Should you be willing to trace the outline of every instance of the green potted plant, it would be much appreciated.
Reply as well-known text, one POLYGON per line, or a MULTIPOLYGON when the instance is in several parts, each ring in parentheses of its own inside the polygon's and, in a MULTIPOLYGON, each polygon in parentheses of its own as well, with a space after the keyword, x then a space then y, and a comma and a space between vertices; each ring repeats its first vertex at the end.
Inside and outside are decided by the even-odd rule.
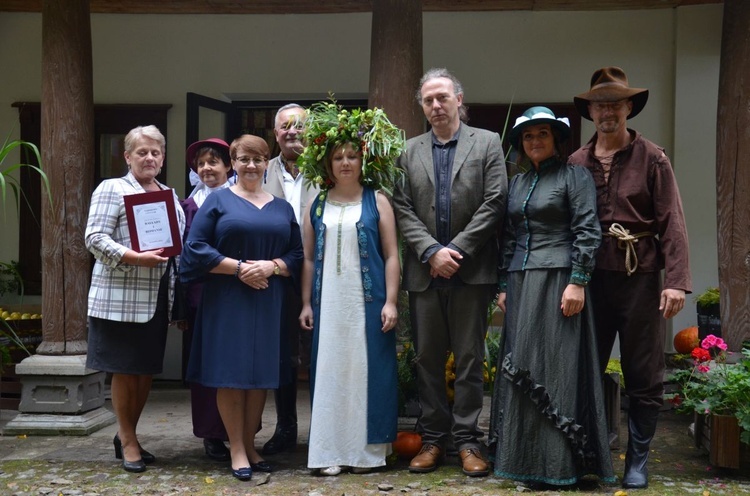
POLYGON ((721 337, 720 300, 720 293, 718 287, 709 287, 702 293, 695 298, 696 304, 698 328, 699 332, 698 335, 700 340, 702 340, 711 334, 717 337, 721 337))
POLYGON ((677 412, 695 414, 696 444, 701 445, 706 439, 711 457, 711 464, 732 468, 739 468, 740 442, 750 445, 750 350, 744 348, 740 354, 728 354, 726 344, 722 338, 709 334, 691 353, 693 364, 674 373, 669 378, 679 386, 679 391, 666 397, 677 407, 677 412), (724 425, 730 425, 731 439, 717 439, 724 434, 724 425), (730 455, 716 451, 722 448, 727 448, 733 451, 730 455))
MULTIPOLYGON (((39 174, 45 187, 50 204, 52 204, 48 178, 41 168, 27 163, 19 163, 11 165, 3 165, 12 152, 19 151, 23 157, 26 153, 34 156, 36 163, 41 164, 41 157, 38 147, 32 143, 21 140, 11 140, 9 135, 2 143, 0 147, 0 207, 5 214, 5 205, 8 186, 14 192, 16 207, 20 206, 20 202, 23 195, 18 179, 11 174, 25 167, 30 168, 39 174)), ((15 349, 30 355, 29 351, 24 344, 23 340, 17 335, 14 329, 4 318, 0 317, 0 376, 5 365, 12 362, 11 351, 15 349)), ((14 291, 18 294, 23 294, 23 281, 17 269, 17 264, 13 262, 8 263, 0 262, 0 295, 14 291)))

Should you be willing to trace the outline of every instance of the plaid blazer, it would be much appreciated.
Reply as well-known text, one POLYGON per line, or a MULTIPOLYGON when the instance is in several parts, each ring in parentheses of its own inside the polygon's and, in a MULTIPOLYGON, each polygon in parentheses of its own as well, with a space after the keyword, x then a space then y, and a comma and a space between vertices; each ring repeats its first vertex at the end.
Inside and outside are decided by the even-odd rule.
MULTIPOLYGON (((88 296, 88 316, 117 321, 143 323, 150 320, 155 312, 160 280, 167 269, 168 263, 162 263, 153 268, 130 265, 120 261, 131 246, 123 196, 146 192, 130 172, 125 177, 103 181, 93 193, 85 233, 85 246, 96 258, 92 274, 91 284, 88 296)), ((185 217, 176 195, 173 195, 181 237, 185 227, 185 217)), ((169 308, 170 316, 174 293, 175 274, 170 274, 169 293, 169 308)), ((161 189, 168 189, 163 184, 158 183, 161 189)))

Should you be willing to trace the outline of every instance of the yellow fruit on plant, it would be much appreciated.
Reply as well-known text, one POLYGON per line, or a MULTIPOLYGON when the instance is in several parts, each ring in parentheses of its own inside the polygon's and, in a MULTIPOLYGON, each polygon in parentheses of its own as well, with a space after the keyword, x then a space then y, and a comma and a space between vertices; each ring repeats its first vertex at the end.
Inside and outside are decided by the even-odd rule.
POLYGON ((31 314, 27 313, 23 313, 20 318, 22 319, 20 320, 29 320, 31 318, 31 314))
POLYGON ((21 318, 21 314, 18 312, 12 312, 7 320, 17 320, 21 318))
POLYGON ((10 316, 10 312, 6 311, 2 311, 4 312, 0 313, 0 317, 3 319, 8 319, 10 316))

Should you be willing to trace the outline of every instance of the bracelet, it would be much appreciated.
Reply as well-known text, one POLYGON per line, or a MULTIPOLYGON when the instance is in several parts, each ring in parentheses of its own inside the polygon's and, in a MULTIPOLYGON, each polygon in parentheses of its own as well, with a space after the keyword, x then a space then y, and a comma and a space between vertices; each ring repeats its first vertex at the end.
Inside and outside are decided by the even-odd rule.
POLYGON ((139 265, 140 261, 141 253, 139 253, 138 252, 136 261, 135 265, 139 265))
POLYGON ((239 273, 240 271, 241 265, 243 262, 244 261, 240 259, 239 261, 238 259, 237 266, 235 272, 235 277, 239 277, 239 273))

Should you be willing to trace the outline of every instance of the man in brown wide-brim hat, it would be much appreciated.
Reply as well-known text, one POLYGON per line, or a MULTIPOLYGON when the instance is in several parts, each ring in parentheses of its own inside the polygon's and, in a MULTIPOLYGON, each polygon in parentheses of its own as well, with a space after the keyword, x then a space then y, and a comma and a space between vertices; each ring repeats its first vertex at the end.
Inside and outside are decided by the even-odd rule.
POLYGON ((596 124, 596 133, 589 142, 569 157, 569 164, 584 165, 592 173, 596 185, 598 216, 604 234, 590 285, 596 325, 601 369, 605 369, 616 337, 619 333, 621 361, 626 391, 629 397, 628 447, 622 487, 627 488, 644 488, 648 486, 647 459, 663 397, 665 320, 676 315, 684 306, 685 294, 691 292, 688 256, 688 241, 680 195, 671 164, 663 149, 627 127, 627 120, 642 112, 648 98, 648 89, 630 87, 624 71, 618 67, 605 67, 593 72, 589 91, 573 98, 580 115, 596 124), (663 285, 660 276, 661 269, 665 269, 663 285))

